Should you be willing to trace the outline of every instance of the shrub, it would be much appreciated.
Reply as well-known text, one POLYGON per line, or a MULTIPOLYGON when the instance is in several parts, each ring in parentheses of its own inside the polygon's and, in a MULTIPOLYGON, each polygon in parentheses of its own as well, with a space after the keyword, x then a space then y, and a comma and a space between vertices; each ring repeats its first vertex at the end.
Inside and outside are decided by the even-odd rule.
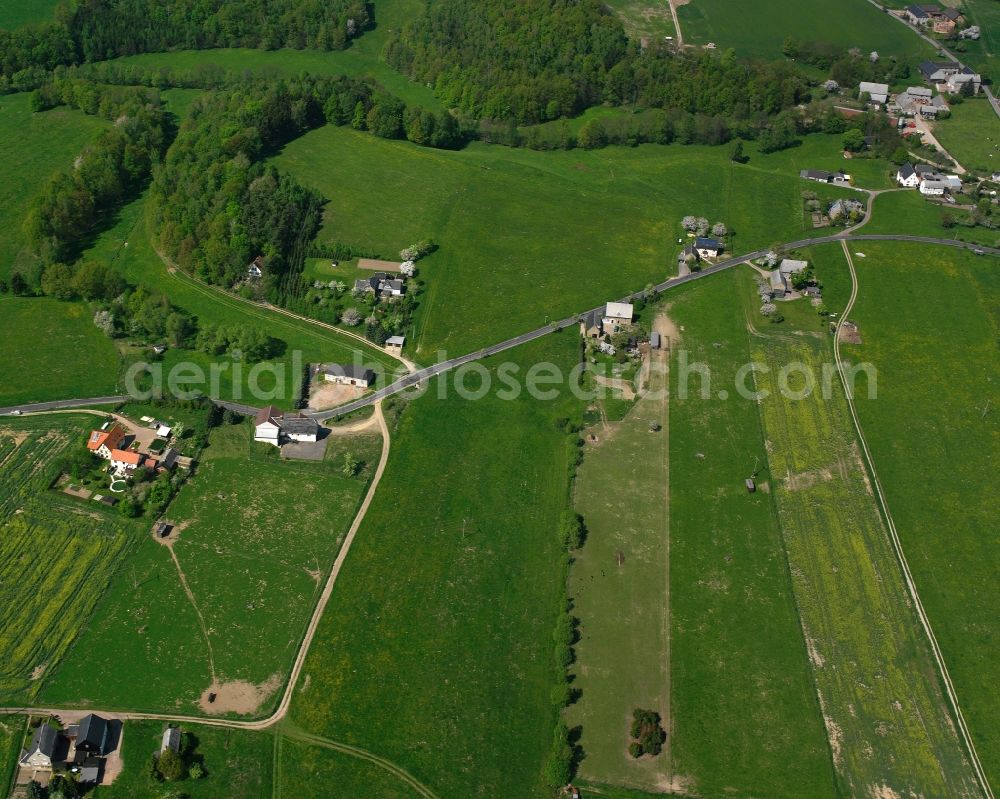
POLYGON ((158 756, 156 766, 159 773, 166 781, 177 781, 183 779, 186 775, 186 770, 185 765, 179 754, 168 748, 158 756))

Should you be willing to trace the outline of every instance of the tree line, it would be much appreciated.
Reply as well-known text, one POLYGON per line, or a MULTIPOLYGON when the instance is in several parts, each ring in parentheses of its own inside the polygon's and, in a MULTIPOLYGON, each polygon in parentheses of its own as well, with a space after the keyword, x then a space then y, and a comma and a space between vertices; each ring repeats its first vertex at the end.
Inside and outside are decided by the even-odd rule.
POLYGON ((33 95, 32 108, 37 111, 64 104, 113 121, 115 125, 104 132, 78 156, 71 170, 57 173, 30 206, 24 226, 28 247, 46 264, 69 260, 78 253, 81 243, 100 217, 144 185, 167 145, 170 134, 170 122, 155 91, 130 87, 103 86, 80 80, 62 80, 53 83, 33 95))
POLYGON ((58 66, 110 59, 140 53, 184 49, 231 47, 274 49, 282 47, 328 50, 345 48, 349 41, 374 25, 370 5, 363 0, 171 0, 81 0, 71 5, 60 5, 52 21, 25 26, 12 31, 0 30, 0 74, 12 80, 21 72, 38 68, 49 70, 58 66))

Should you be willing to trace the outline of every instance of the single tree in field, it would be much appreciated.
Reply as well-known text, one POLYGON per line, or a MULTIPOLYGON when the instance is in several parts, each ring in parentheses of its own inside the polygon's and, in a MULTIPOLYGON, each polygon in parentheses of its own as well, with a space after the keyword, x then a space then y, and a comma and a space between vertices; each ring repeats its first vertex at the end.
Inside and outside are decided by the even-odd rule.
POLYGON ((357 326, 362 320, 362 316, 358 309, 352 307, 345 310, 342 319, 343 323, 352 327, 357 326))
POLYGON ((725 237, 728 233, 728 229, 726 225, 722 222, 718 222, 713 225, 712 230, 713 236, 721 238, 721 237, 725 237))

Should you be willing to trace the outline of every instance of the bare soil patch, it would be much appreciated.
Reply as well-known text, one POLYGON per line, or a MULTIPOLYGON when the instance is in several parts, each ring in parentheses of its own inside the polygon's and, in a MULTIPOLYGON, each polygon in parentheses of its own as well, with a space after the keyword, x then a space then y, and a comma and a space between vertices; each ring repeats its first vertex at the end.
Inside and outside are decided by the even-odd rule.
POLYGON ((851 322, 844 322, 839 329, 839 339, 841 342, 858 345, 863 344, 857 325, 851 322))
POLYGON ((310 393, 309 406, 316 410, 325 410, 358 398, 364 393, 364 389, 359 387, 342 385, 328 382, 318 378, 313 383, 310 393))
POLYGON ((796 491, 805 490, 820 482, 826 482, 833 479, 833 474, 831 470, 827 469, 819 469, 812 471, 802 472, 794 474, 788 474, 784 480, 786 489, 790 491, 796 491))
POLYGON ((363 258, 359 258, 357 264, 358 268, 373 271, 400 272, 401 262, 363 258))
POLYGON ((254 714, 281 686, 282 680, 280 674, 274 673, 264 683, 254 684, 247 681, 239 680, 222 683, 215 682, 202 693, 198 707, 204 712, 211 715, 230 713, 245 715, 254 714), (208 701, 213 694, 215 701, 208 701))

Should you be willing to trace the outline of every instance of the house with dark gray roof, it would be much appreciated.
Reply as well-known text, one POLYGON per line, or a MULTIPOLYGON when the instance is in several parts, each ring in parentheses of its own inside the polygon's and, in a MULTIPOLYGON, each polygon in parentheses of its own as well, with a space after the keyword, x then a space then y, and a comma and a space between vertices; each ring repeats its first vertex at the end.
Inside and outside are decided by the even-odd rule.
POLYGON ((699 256, 703 258, 713 258, 718 256, 723 250, 723 246, 718 240, 711 238, 697 237, 695 240, 695 248, 699 256))
POLYGON ((64 751, 68 748, 66 740, 57 729, 43 722, 36 729, 28 749, 23 751, 19 763, 24 766, 50 770, 55 762, 59 762, 65 758, 64 751))
POLYGON ((106 754, 109 732, 109 724, 107 720, 94 714, 88 714, 79 723, 75 745, 77 751, 82 751, 92 755, 102 755, 106 754))
POLYGON ((350 364, 340 364, 332 363, 322 365, 318 370, 327 382, 369 388, 375 381, 375 374, 372 369, 350 364))
POLYGON ((602 322, 603 316, 602 309, 594 309, 583 315, 580 326, 581 334, 584 338, 599 338, 603 331, 603 326, 602 322))
POLYGON ((292 441, 303 442, 314 442, 318 440, 319 424, 315 419, 301 414, 295 414, 285 413, 280 422, 280 430, 282 436, 292 441))

